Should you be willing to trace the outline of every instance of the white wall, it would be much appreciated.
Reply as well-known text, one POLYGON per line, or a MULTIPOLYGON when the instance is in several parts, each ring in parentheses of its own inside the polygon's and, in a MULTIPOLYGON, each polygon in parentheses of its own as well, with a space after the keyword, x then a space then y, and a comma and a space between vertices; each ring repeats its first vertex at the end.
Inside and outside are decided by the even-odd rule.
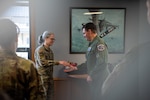
MULTIPOLYGON (((56 39, 56 41, 52 47, 53 50, 55 54, 55 59, 60 60, 67 60, 76 62, 79 64, 85 61, 85 59, 84 54, 69 54, 69 48, 70 42, 69 44, 70 38, 70 20, 69 11, 70 7, 107 7, 122 8, 126 8, 126 16, 125 35, 125 53, 123 54, 109 54, 109 62, 112 63, 118 62, 130 49, 138 44, 139 26, 139 0, 123 0, 125 1, 117 0, 34 0, 34 3, 30 5, 35 7, 35 25, 36 39, 37 41, 37 37, 44 31, 47 30, 55 33, 56 39)), ((56 66, 55 69, 54 77, 64 77, 65 75, 62 71, 60 66, 56 66)))

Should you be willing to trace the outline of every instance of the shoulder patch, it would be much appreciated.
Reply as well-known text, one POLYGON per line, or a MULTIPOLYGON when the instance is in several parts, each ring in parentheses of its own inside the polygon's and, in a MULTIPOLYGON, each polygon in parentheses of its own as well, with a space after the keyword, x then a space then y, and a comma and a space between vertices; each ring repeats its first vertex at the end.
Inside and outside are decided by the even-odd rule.
POLYGON ((100 51, 104 51, 105 49, 105 45, 103 44, 99 44, 97 47, 98 50, 100 51))

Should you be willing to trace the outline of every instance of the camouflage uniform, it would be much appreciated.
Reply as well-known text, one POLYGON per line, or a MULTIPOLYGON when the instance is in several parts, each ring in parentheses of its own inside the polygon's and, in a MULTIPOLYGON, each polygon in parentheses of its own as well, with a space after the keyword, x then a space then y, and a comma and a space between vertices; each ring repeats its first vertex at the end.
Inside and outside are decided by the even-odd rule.
POLYGON ((8 50, 4 50, 0 48, 0 90, 1 90, 8 94, 12 100, 38 100, 42 100, 41 98, 39 99, 38 92, 38 84, 39 80, 38 79, 38 75, 37 71, 33 62, 17 56, 14 52, 8 50))
POLYGON ((35 56, 34 54, 35 58, 36 66, 38 70, 39 75, 40 74, 43 81, 44 82, 40 82, 44 84, 45 89, 47 97, 48 100, 53 100, 54 96, 54 88, 53 73, 53 66, 56 65, 60 64, 56 61, 54 61, 54 56, 53 51, 48 47, 47 49, 44 45, 40 45, 35 51, 35 56))

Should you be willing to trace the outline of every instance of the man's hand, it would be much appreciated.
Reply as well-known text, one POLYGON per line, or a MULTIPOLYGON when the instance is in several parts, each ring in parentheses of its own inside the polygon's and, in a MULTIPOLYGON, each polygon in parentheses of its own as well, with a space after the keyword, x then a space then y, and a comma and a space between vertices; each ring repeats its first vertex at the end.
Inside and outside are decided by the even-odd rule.
POLYGON ((87 77, 87 81, 88 83, 92 82, 92 80, 91 76, 88 75, 87 77))
POLYGON ((78 70, 77 67, 73 66, 74 67, 69 67, 67 66, 64 70, 64 72, 70 72, 76 70, 78 70))

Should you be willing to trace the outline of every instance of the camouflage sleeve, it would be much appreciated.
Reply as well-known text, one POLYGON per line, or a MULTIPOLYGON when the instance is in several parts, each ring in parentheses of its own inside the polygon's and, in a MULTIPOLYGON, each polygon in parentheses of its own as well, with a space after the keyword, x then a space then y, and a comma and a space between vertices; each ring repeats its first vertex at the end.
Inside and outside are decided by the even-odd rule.
POLYGON ((58 61, 50 60, 46 59, 45 54, 43 52, 39 52, 39 56, 38 61, 40 65, 46 67, 47 66, 54 65, 58 65, 60 63, 58 61))
POLYGON ((59 61, 52 60, 48 60, 48 63, 51 65, 59 65, 59 61))
POLYGON ((38 87, 39 89, 38 85, 39 87, 39 79, 37 71, 34 64, 32 62, 30 66, 30 70, 28 74, 29 87, 28 85, 29 97, 30 97, 29 100, 37 100, 38 98, 36 97, 40 97, 38 95, 39 91, 38 87))

